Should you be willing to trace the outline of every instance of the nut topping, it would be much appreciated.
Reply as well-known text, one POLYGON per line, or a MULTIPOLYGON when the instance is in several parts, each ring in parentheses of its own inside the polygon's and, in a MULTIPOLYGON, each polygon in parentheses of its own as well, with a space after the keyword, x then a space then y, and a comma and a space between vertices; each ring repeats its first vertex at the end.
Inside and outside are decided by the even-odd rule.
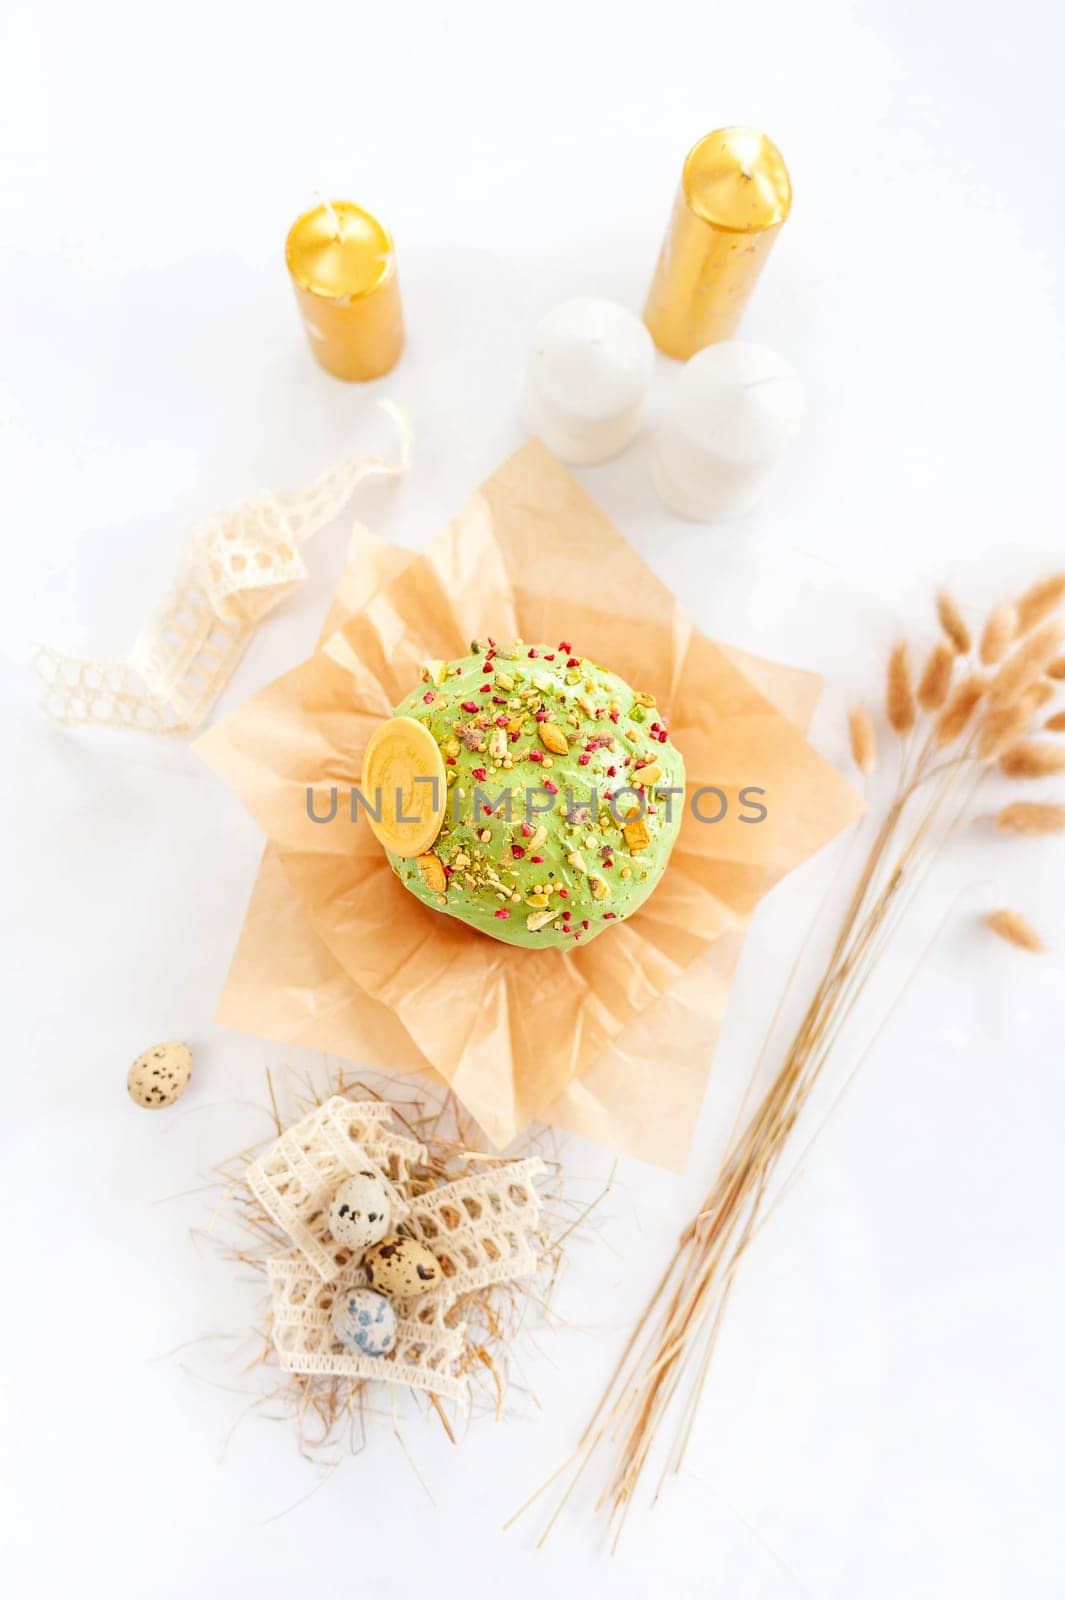
POLYGON ((431 852, 417 857, 417 865, 423 881, 428 889, 435 894, 445 894, 447 887, 447 879, 442 862, 435 853, 431 852))
POLYGON ((554 754, 565 756, 570 748, 566 737, 562 730, 556 725, 548 722, 544 722, 539 725, 539 733, 540 739, 545 748, 554 754))
POLYGON ((560 915, 559 911, 539 910, 530 913, 526 919, 526 927, 531 931, 537 931, 546 926, 560 915))
POLYGON ((651 842, 650 832, 644 819, 637 816, 625 824, 622 830, 630 852, 635 853, 647 847, 651 842))

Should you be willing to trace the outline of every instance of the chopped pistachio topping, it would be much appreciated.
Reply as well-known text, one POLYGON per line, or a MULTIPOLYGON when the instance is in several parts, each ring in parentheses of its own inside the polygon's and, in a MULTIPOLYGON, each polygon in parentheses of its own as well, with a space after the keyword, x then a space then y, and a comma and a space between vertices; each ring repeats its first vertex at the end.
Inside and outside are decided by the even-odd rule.
POLYGON ((404 885, 425 902, 500 940, 528 947, 580 945, 637 910, 659 881, 680 826, 683 806, 662 804, 659 791, 684 788, 684 765, 653 696, 633 689, 611 672, 576 653, 568 641, 554 647, 518 642, 506 649, 489 639, 473 641, 467 657, 423 663, 420 682, 396 709, 396 714, 417 717, 437 739, 447 771, 448 804, 442 829, 431 851, 413 861, 390 858, 404 885))

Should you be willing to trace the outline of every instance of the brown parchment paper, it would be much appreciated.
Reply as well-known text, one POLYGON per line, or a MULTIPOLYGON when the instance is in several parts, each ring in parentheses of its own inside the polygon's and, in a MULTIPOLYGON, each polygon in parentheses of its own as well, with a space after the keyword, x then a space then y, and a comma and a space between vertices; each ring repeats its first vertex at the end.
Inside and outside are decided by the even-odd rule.
POLYGON ((858 815, 862 802, 801 732, 819 692, 819 680, 713 645, 573 479, 538 441, 529 441, 476 492, 423 555, 414 556, 356 529, 348 567, 317 652, 212 728, 196 745, 201 756, 236 790, 270 841, 222 999, 219 1021, 267 1036, 307 1045, 397 1072, 429 1072, 449 1083, 494 1144, 505 1145, 530 1121, 540 1117, 670 1168, 683 1163, 747 920, 765 891, 858 815), (499 944, 423 906, 398 883, 365 820, 318 825, 307 818, 306 787, 317 789, 321 815, 331 787, 358 783, 362 752, 374 728, 417 680, 422 660, 465 654, 471 637, 566 639, 660 701, 687 764, 689 791, 713 785, 732 799, 726 819, 710 826, 687 814, 664 880, 641 912, 582 949, 530 951, 499 944), (769 816, 758 825, 740 823, 737 796, 743 786, 763 787, 769 816))

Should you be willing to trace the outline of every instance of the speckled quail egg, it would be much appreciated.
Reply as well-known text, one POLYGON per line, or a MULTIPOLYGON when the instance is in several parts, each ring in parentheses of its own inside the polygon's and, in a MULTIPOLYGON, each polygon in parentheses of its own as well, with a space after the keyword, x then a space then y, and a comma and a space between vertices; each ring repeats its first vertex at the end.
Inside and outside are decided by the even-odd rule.
POLYGON ((392 1306, 384 1295, 365 1288, 354 1288, 338 1295, 332 1314, 331 1322, 334 1335, 346 1350, 374 1357, 383 1356, 391 1350, 396 1340, 396 1317, 392 1306))
POLYGON ((330 1233, 337 1244, 354 1251, 361 1251, 383 1239, 391 1225, 392 1208, 388 1190, 379 1176, 371 1170, 361 1170, 346 1178, 339 1186, 330 1204, 328 1222, 330 1233))
POLYGON ((408 1298, 420 1295, 438 1286, 443 1280, 441 1264, 425 1245, 408 1237, 392 1234, 387 1236, 369 1250, 364 1258, 363 1264, 372 1285, 386 1294, 400 1298, 408 1298))
POLYGON ((190 1079, 192 1060, 190 1049, 186 1044, 174 1041, 156 1045, 142 1053, 129 1069, 127 1080, 128 1093, 138 1106, 148 1109, 161 1109, 173 1103, 184 1093, 190 1079))

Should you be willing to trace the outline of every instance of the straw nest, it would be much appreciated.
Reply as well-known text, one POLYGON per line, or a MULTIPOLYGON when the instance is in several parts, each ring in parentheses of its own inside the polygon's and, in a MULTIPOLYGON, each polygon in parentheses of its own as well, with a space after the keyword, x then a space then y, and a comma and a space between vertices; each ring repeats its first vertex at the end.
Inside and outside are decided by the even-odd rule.
POLYGON ((236 1153, 213 1168, 209 1188, 216 1200, 208 1225, 192 1230, 261 1287, 263 1308, 247 1333, 225 1337, 248 1399, 227 1434, 227 1442, 239 1424, 254 1414, 294 1424, 302 1454, 329 1468, 367 1444, 374 1420, 387 1423, 419 1477, 399 1425, 417 1413, 435 1420, 453 1443, 471 1420, 488 1415, 499 1420, 535 1402, 521 1376, 518 1339, 559 1321, 551 1307, 568 1240, 597 1203, 583 1207, 563 1195, 560 1168, 542 1132, 510 1160, 534 1154, 544 1160, 548 1175, 541 1199, 536 1276, 494 1284, 461 1296, 448 1319, 466 1326, 457 1374, 468 1379, 470 1402, 461 1412, 436 1395, 368 1379, 289 1373, 280 1369, 272 1332, 266 1280, 268 1260, 292 1249, 292 1241, 264 1209, 246 1180, 250 1167, 278 1135, 334 1095, 386 1101, 401 1129, 425 1148, 425 1159, 409 1169, 407 1199, 508 1162, 476 1150, 477 1132, 450 1093, 419 1084, 416 1096, 351 1078, 340 1071, 321 1089, 307 1076, 285 1075, 280 1083, 267 1073, 271 1131, 265 1139, 236 1153))

